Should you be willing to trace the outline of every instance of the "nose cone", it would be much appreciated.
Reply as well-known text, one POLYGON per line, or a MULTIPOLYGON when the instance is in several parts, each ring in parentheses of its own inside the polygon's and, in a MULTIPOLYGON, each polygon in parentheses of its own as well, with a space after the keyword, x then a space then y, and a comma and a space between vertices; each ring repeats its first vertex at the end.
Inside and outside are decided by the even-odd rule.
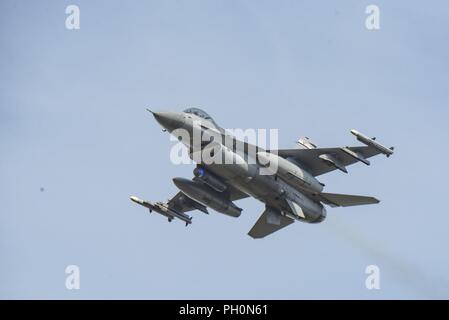
POLYGON ((182 113, 170 112, 153 112, 153 115, 155 119, 159 122, 159 124, 170 132, 176 129, 181 128, 184 124, 184 117, 182 113))

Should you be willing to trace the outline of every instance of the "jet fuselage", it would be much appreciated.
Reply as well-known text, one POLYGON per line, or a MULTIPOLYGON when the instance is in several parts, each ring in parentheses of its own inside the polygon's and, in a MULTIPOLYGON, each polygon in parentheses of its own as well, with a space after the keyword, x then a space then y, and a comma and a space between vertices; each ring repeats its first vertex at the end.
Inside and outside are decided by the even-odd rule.
MULTIPOLYGON (((178 138, 180 133, 187 132, 190 138, 180 140, 189 150, 189 156, 195 161, 194 152, 204 152, 209 148, 215 152, 214 157, 222 160, 210 162, 199 160, 197 164, 242 192, 255 198, 264 203, 269 207, 276 209, 284 215, 294 219, 312 223, 323 221, 326 216, 326 208, 318 201, 314 201, 303 189, 293 186, 282 179, 276 174, 259 174, 263 168, 258 162, 255 155, 248 152, 251 147, 248 143, 241 143, 234 137, 229 137, 226 131, 216 126, 216 124, 192 114, 181 112, 162 112, 153 114, 162 127, 178 138), (238 141, 229 147, 229 143, 224 143, 226 134, 228 138, 238 141), (200 145, 192 138, 199 135, 204 143, 200 145), (237 145, 244 145, 243 149, 231 148, 237 145), (211 135, 215 139, 208 140, 211 135), (222 138, 217 140, 217 136, 222 138)), ((258 148, 257 152, 264 152, 262 148, 258 148)))

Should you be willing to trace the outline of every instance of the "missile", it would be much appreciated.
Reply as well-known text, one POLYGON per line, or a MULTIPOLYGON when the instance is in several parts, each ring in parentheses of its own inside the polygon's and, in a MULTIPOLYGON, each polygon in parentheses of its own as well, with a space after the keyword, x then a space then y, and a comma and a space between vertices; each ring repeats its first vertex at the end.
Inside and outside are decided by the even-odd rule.
POLYGON ((130 199, 134 202, 138 204, 146 207, 150 209, 153 209, 153 205, 150 203, 138 198, 139 197, 133 196, 131 196, 130 199))
POLYGON ((368 146, 370 146, 376 149, 380 152, 384 154, 388 157, 393 154, 394 147, 388 148, 380 144, 375 141, 375 138, 370 138, 364 135, 356 130, 352 129, 350 132, 361 142, 368 146))
POLYGON ((139 197, 131 196, 130 199, 134 202, 147 208, 151 211, 150 212, 154 211, 166 217, 171 221, 173 218, 177 218, 185 222, 187 227, 187 225, 192 223, 192 218, 186 214, 182 212, 180 212, 169 207, 167 203, 159 202, 153 203, 137 198, 139 197))

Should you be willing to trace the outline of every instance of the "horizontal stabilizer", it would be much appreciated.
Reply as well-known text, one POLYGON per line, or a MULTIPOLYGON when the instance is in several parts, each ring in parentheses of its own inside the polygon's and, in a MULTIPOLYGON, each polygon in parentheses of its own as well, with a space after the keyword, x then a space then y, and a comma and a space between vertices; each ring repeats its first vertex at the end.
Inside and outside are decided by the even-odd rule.
POLYGON ((318 195, 318 196, 322 202, 331 206, 336 207, 340 206, 342 207, 353 206, 371 204, 375 204, 380 202, 379 200, 373 197, 367 196, 340 194, 326 193, 322 193, 318 195))
POLYGON ((294 220, 290 218, 284 216, 278 211, 271 208, 267 207, 256 223, 253 227, 249 232, 248 235, 255 239, 262 238, 285 227, 294 222, 294 220))

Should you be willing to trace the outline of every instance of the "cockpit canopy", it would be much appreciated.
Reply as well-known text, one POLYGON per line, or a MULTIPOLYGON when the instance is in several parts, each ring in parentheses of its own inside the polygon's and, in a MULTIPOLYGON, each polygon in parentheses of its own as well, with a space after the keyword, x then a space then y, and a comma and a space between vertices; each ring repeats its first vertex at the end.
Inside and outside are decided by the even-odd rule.
POLYGON ((208 121, 212 123, 215 127, 219 128, 219 127, 215 122, 211 116, 204 111, 198 108, 193 107, 185 110, 183 111, 186 113, 195 115, 208 121))

